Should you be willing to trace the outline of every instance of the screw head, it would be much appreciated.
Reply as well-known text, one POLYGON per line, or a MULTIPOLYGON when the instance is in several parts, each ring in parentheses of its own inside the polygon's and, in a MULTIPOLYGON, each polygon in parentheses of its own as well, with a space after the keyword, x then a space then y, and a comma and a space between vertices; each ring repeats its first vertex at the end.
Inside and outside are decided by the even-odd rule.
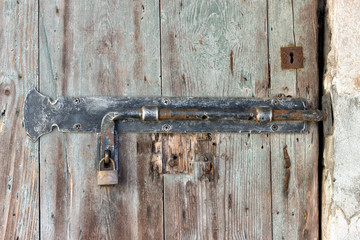
POLYGON ((76 123, 76 125, 75 123, 73 127, 74 129, 75 130, 80 130, 81 128, 81 124, 80 123, 76 123))
POLYGON ((274 99, 273 104, 274 106, 278 106, 280 103, 278 99, 274 99))
POLYGON ((162 101, 163 104, 166 105, 170 104, 170 99, 166 98, 163 98, 162 101))
POLYGON ((80 98, 74 98, 73 102, 75 103, 73 104, 79 104, 80 102, 80 98))
POLYGON ((278 125, 277 124, 273 124, 271 127, 273 131, 277 131, 278 129, 278 125))
POLYGON ((172 126, 167 124, 165 124, 164 126, 163 124, 162 130, 166 132, 170 131, 172 126))

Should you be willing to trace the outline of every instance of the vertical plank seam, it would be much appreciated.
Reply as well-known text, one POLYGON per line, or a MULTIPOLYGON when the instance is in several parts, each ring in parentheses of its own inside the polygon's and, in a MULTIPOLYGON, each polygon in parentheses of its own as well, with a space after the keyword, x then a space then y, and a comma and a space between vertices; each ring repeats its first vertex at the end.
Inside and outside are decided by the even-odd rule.
POLYGON ((40 140, 41 142, 40 138, 37 143, 38 143, 38 175, 38 182, 39 180, 38 187, 38 218, 39 218, 38 221, 39 226, 38 227, 39 231, 38 236, 39 236, 39 240, 41 239, 41 206, 41 202, 40 185, 41 184, 40 181, 41 174, 40 161, 40 140))
MULTIPOLYGON (((269 149, 268 155, 269 167, 269 176, 270 176, 269 180, 270 188, 270 205, 271 225, 271 239, 273 239, 274 238, 273 233, 273 201, 272 194, 273 190, 272 181, 272 170, 271 151, 271 139, 272 137, 267 134, 268 138, 267 140, 269 144, 268 150, 269 149)), ((266 3, 266 19, 267 25, 266 23, 267 39, 267 49, 268 65, 268 69, 267 74, 268 72, 268 96, 270 95, 271 89, 271 75, 270 56, 270 42, 269 23, 269 0, 267 0, 266 3)))
POLYGON ((70 235, 71 225, 70 223, 71 219, 71 211, 72 199, 72 195, 71 182, 71 176, 70 172, 68 155, 67 144, 67 136, 64 134, 62 134, 63 147, 64 157, 65 172, 64 175, 66 184, 65 185, 65 196, 64 196, 66 203, 66 217, 67 221, 66 225, 67 235, 67 239, 71 239, 70 235), (70 185, 70 191, 69 188, 69 183, 70 185))
MULTIPOLYGON (((294 46, 296 46, 295 27, 295 19, 294 4, 294 0, 291 0, 291 6, 292 20, 293 36, 294 46)), ((300 92, 298 80, 298 73, 296 68, 295 70, 295 90, 296 96, 300 96, 300 92)), ((296 156, 293 161, 294 161, 294 176, 292 177, 296 178, 294 180, 296 184, 297 181, 297 174, 296 165, 297 167, 296 160, 296 156)), ((306 147, 305 145, 304 151, 304 156, 306 156, 306 147)), ((300 203, 301 205, 302 200, 300 200, 299 205, 298 207, 301 208, 300 203)), ((299 227, 299 221, 297 221, 297 230, 299 227)), ((291 175, 290 177, 289 175, 288 184, 289 184, 291 175)), ((306 199, 304 195, 302 199, 306 199)), ((297 194, 299 192, 298 188, 297 190, 297 194)), ((291 139, 290 140, 290 142, 293 142, 291 139)), ((297 213, 300 215, 303 215, 299 213, 297 213)), ((303 194, 305 194, 304 192, 303 190, 303 194)), ((307 145, 306 143, 304 144, 307 145)), ((303 97, 305 97, 304 95, 303 97)), ((306 157, 305 158, 306 160, 306 157)), ((288 205, 288 202, 287 203, 288 205)))
POLYGON ((266 22, 267 40, 267 54, 268 62, 267 60, 268 68, 268 96, 271 89, 271 75, 270 58, 270 41, 269 24, 269 0, 267 0, 266 3, 266 22))
MULTIPOLYGON (((324 76, 324 71, 326 64, 325 60, 327 55, 325 50, 326 36, 325 38, 326 16, 325 10, 326 8, 326 0, 318 0, 317 13, 318 28, 317 37, 317 49, 316 51, 318 55, 318 61, 317 59, 318 67, 318 72, 319 76, 318 79, 319 83, 318 98, 319 102, 321 102, 321 97, 324 90, 323 82, 324 76)), ((318 235, 321 239, 322 231, 321 233, 322 219, 322 193, 322 186, 323 172, 324 166, 323 168, 324 146, 325 148, 324 142, 323 131, 322 127, 318 127, 319 134, 318 137, 319 144, 318 149, 319 149, 318 156, 318 181, 317 179, 318 185, 318 215, 319 213, 318 222, 318 235)))
MULTIPOLYGON (((293 0, 291 0, 292 14, 292 20, 293 36, 294 46, 296 46, 295 28, 295 22, 294 5, 293 0)), ((296 95, 299 96, 300 90, 299 92, 298 82, 298 78, 297 69, 295 69, 295 74, 296 90, 296 95)))
MULTIPOLYGON (((41 142, 40 138, 37 142, 38 148, 38 154, 37 152, 38 160, 38 232, 38 239, 40 240, 41 238, 41 202, 40 204, 41 198, 40 189, 41 183, 40 179, 41 175, 41 170, 40 161, 41 163, 40 156, 40 140, 41 142)), ((38 10, 37 23, 38 21, 37 28, 37 43, 38 47, 37 60, 37 82, 36 86, 39 91, 41 90, 40 87, 40 0, 38 0, 37 5, 38 10)))
POLYGON ((294 9, 294 5, 293 0, 291 0, 292 14, 292 19, 293 35, 294 45, 296 46, 295 30, 295 24, 294 9))
POLYGON ((163 83, 162 66, 162 45, 161 47, 162 39, 162 34, 161 17, 161 0, 159 0, 159 37, 160 53, 160 82, 161 96, 163 96, 163 83))
MULTIPOLYGON (((158 10, 159 20, 159 42, 160 66, 160 91, 162 97, 163 95, 163 83, 162 64, 162 34, 161 15, 161 0, 159 0, 158 4, 159 4, 158 10)), ((162 212, 163 220, 162 218, 163 230, 163 240, 165 240, 166 236, 165 225, 166 227, 165 218, 165 177, 163 173, 162 176, 162 212)), ((161 145, 161 148, 163 148, 163 145, 161 145)), ((160 140, 163 141, 163 140, 164 139, 160 140)))

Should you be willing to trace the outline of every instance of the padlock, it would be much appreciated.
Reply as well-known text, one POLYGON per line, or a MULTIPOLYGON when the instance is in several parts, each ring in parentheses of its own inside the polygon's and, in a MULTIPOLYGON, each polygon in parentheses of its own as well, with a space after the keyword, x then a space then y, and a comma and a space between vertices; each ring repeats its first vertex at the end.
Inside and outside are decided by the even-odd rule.
POLYGON ((100 160, 99 164, 99 168, 97 174, 97 181, 98 185, 113 185, 118 184, 118 172, 115 168, 115 162, 110 157, 109 159, 112 166, 112 170, 108 170, 102 169, 102 165, 106 164, 105 163, 105 158, 104 158, 100 160))

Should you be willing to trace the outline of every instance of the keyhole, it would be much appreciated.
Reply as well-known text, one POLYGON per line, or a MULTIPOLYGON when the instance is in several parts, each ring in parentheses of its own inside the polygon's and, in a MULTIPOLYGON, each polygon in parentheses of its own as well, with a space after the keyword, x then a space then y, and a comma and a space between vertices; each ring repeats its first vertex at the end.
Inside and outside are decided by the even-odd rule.
POLYGON ((294 55, 291 51, 290 54, 290 62, 292 65, 294 61, 293 57, 294 55))

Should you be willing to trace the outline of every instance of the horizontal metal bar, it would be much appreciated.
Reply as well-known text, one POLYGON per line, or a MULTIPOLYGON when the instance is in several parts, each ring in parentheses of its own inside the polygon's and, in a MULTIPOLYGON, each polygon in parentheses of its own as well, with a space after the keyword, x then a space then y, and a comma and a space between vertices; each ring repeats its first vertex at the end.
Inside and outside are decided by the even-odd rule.
POLYGON ((260 116, 264 113, 261 110, 262 108, 247 110, 239 110, 231 109, 227 110, 215 109, 209 109, 205 110, 199 109, 159 109, 156 107, 144 107, 140 109, 125 109, 122 111, 115 112, 116 115, 113 120, 128 120, 135 119, 133 120, 141 119, 145 121, 149 121, 145 115, 152 114, 151 121, 178 120, 188 120, 211 121, 256 121, 260 122, 281 121, 311 121, 316 122, 326 120, 326 114, 320 110, 273 110, 268 107, 268 115, 267 120, 262 120, 260 116), (152 112, 147 109, 151 108, 152 112))
POLYGON ((272 115, 273 113, 273 120, 276 121, 298 121, 315 122, 324 121, 327 117, 326 113, 320 110, 273 110, 272 115))
POLYGON ((52 131, 55 126, 62 132, 97 132, 99 144, 98 160, 100 165, 102 159, 113 162, 112 171, 117 171, 119 167, 119 152, 117 148, 118 144, 116 134, 124 132, 149 133, 282 133, 300 133, 306 131, 306 121, 324 121, 325 136, 332 133, 331 97, 327 94, 323 99, 323 105, 324 111, 307 109, 306 101, 302 99, 291 99, 287 98, 271 99, 241 98, 194 98, 190 97, 178 98, 132 98, 124 97, 120 98, 102 97, 60 97, 54 102, 34 89, 28 93, 24 106, 24 125, 27 133, 35 140, 42 135, 52 131))
POLYGON ((56 101, 52 101, 34 89, 29 92, 24 105, 24 123, 26 131, 34 140, 43 134, 50 132, 56 126, 60 132, 100 132, 103 117, 111 112, 117 114, 113 116, 116 121, 116 128, 120 132, 172 132, 176 133, 185 132, 232 132, 237 133, 241 132, 266 133, 276 132, 281 133, 297 133, 305 131, 306 124, 303 120, 307 121, 318 118, 310 112, 295 112, 299 110, 307 110, 307 102, 303 99, 281 98, 269 99, 247 98, 204 98, 188 97, 178 98, 156 97, 122 97, 118 98, 110 97, 60 97, 56 101), (284 119, 293 121, 282 121, 284 119))
POLYGON ((256 110, 232 110, 210 109, 206 110, 198 109, 159 109, 159 120, 191 120, 222 121, 231 120, 235 121, 242 120, 255 120, 256 116, 256 110))

